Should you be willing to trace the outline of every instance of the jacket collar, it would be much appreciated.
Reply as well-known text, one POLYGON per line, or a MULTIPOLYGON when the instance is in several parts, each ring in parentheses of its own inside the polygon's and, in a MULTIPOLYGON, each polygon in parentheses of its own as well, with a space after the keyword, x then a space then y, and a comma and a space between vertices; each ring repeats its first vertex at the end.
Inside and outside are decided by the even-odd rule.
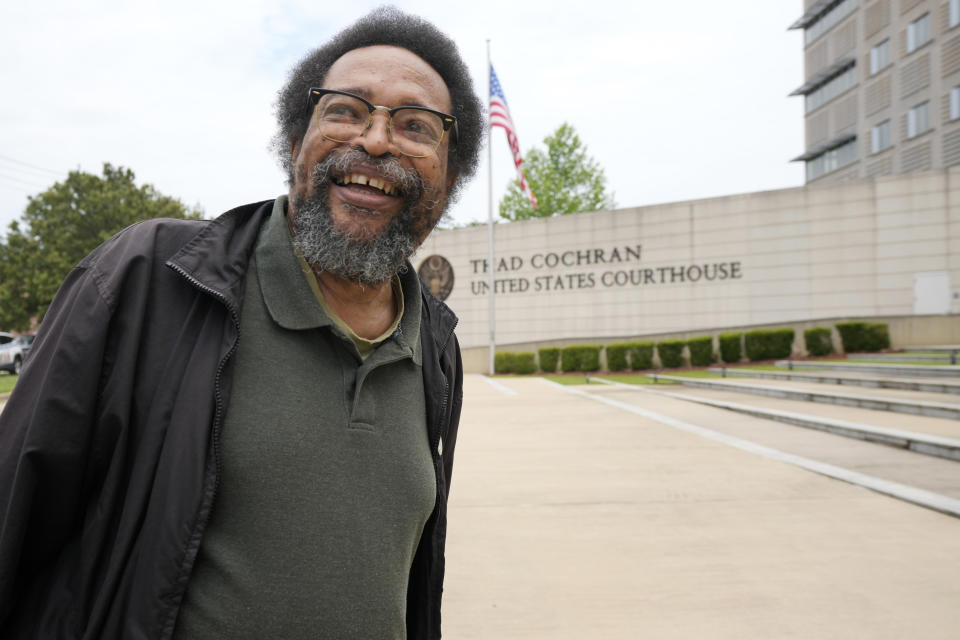
POLYGON ((258 237, 262 223, 268 219, 273 207, 273 200, 239 206, 227 212, 204 226, 202 230, 167 261, 168 265, 205 290, 212 293, 223 301, 236 313, 239 309, 249 259, 258 237))
POLYGON ((421 329, 421 340, 431 339, 434 343, 437 353, 442 354, 449 341, 459 319, 448 306, 436 298, 421 281, 422 310, 421 329))

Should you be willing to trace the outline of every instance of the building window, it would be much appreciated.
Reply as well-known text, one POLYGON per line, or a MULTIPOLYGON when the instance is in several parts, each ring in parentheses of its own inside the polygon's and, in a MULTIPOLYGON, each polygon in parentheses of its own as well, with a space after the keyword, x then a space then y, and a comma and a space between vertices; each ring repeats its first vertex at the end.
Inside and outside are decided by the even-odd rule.
POLYGON ((960 86, 956 86, 951 88, 949 96, 949 119, 954 120, 960 118, 960 86))
POLYGON ((838 75, 831 78, 826 81, 818 87, 805 95, 805 111, 808 113, 813 110, 832 100, 838 96, 856 85, 857 78, 854 66, 850 66, 838 75))
POLYGON ((871 153, 876 153, 890 147, 892 142, 891 137, 891 130, 890 121, 887 120, 871 128, 871 153))
POLYGON ((805 27, 805 41, 808 45, 817 39, 827 31, 855 10, 857 5, 856 0, 842 0, 834 3, 831 7, 822 13, 812 22, 805 27))
POLYGON ((913 138, 925 132, 930 129, 929 112, 929 103, 925 102, 910 109, 907 114, 907 138, 913 138))
POLYGON ((890 63, 890 41, 888 39, 871 48, 870 53, 870 75, 873 75, 886 68, 890 63))
POLYGON ((960 0, 950 0, 949 5, 949 27, 951 28, 960 24, 960 0))
POLYGON ((807 181, 811 181, 838 169, 853 163, 857 160, 857 154, 856 139, 828 151, 806 162, 806 169, 807 181))
POLYGON ((911 53, 928 42, 930 39, 930 25, 929 14, 926 14, 910 23, 907 28, 907 53, 911 53))

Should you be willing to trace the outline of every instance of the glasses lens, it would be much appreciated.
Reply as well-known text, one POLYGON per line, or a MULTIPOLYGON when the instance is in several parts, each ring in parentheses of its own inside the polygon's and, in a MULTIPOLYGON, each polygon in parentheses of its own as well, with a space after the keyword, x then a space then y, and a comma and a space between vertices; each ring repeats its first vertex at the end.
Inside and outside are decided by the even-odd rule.
POLYGON ((319 99, 317 106, 318 125, 322 134, 327 137, 339 141, 347 141, 361 133, 369 117, 369 110, 366 104, 354 97, 337 94, 326 94, 319 99))
POLYGON ((411 155, 428 155, 439 145, 444 132, 442 119, 437 114, 417 108, 401 108, 394 113, 393 120, 393 131, 394 141, 402 151, 411 155))
MULTIPOLYGON (((418 157, 430 155, 439 145, 444 133, 442 118, 436 114, 416 107, 405 107, 397 110, 392 117, 391 136, 393 142, 403 154, 418 157)), ((340 142, 348 142, 363 133, 371 117, 370 109, 366 103, 355 97, 338 94, 325 94, 317 101, 317 119, 320 132, 326 138, 340 142)))

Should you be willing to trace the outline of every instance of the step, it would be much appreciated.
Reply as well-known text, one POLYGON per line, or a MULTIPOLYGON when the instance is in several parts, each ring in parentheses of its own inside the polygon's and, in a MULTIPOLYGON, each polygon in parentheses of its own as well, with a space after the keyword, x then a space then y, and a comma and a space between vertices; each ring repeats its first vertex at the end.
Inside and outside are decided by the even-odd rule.
POLYGON ((807 428, 819 430, 839 435, 906 449, 922 454, 948 459, 954 461, 960 461, 960 439, 937 436, 904 430, 881 427, 839 419, 753 406, 735 402, 690 396, 679 393, 658 389, 656 393, 687 401, 706 405, 807 428))
POLYGON ((692 378, 648 373, 648 377, 679 383, 690 387, 740 392, 792 400, 828 403, 838 405, 932 417, 960 420, 960 405, 916 400, 874 398, 834 392, 787 389, 762 385, 746 385, 714 379, 692 378))
POLYGON ((955 366, 890 364, 865 362, 861 363, 844 362, 825 360, 808 361, 788 360, 775 361, 777 367, 793 370, 827 370, 878 373, 887 375, 923 377, 960 377, 960 367, 955 366))
POLYGON ((787 372, 738 368, 728 368, 712 367, 707 371, 728 377, 769 379, 776 380, 812 382, 827 384, 853 386, 860 386, 870 388, 884 388, 900 390, 928 392, 948 394, 960 394, 960 382, 903 378, 887 378, 876 376, 848 376, 819 372, 787 372))
POLYGON ((928 362, 950 364, 956 364, 952 362, 949 354, 889 353, 852 353, 845 356, 847 360, 854 361, 907 362, 928 362))
POLYGON ((930 346, 910 346, 900 348, 901 352, 945 352, 949 353, 954 352, 960 353, 960 345, 934 345, 930 346))

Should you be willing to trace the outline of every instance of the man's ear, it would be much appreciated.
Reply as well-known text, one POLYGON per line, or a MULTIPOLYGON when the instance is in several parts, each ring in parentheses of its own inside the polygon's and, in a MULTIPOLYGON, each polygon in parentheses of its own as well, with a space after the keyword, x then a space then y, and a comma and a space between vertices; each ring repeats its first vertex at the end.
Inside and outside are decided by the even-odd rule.
POLYGON ((459 176, 459 171, 449 171, 446 182, 448 194, 452 189, 457 180, 459 176))
POLYGON ((295 165, 297 157, 299 153, 300 145, 301 141, 296 139, 290 139, 290 155, 291 163, 295 165))

